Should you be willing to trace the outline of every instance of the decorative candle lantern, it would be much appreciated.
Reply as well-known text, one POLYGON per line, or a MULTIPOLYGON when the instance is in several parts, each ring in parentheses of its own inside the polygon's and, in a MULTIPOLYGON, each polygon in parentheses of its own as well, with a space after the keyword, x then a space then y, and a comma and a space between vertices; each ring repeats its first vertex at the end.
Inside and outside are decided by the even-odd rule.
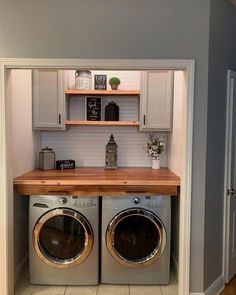
POLYGON ((117 169, 117 156, 118 146, 115 141, 114 138, 113 134, 111 134, 110 139, 106 146, 106 169, 117 169))

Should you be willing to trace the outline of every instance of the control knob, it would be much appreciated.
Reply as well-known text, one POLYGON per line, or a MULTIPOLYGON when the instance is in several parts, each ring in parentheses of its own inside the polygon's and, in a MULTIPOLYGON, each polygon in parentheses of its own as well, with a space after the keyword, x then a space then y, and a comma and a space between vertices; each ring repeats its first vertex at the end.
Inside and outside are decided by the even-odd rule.
POLYGON ((139 204, 140 202, 140 198, 136 197, 133 199, 133 200, 135 204, 139 204))
POLYGON ((59 199, 59 203, 62 204, 66 204, 67 203, 67 199, 64 197, 63 197, 59 199))

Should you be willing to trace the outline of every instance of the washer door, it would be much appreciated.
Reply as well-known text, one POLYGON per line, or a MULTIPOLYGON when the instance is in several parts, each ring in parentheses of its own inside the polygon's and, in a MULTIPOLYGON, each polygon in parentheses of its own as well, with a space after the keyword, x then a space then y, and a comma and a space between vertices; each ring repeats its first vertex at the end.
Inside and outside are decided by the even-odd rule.
POLYGON ((145 267, 153 263, 159 259, 163 252, 166 244, 166 232, 163 224, 157 216, 150 211, 140 208, 133 208, 122 211, 114 217, 107 227, 106 236, 106 242, 108 250, 115 260, 124 266, 131 268, 138 268, 145 267))
POLYGON ((45 263, 56 268, 69 268, 78 265, 87 258, 92 249, 94 238, 92 229, 86 218, 78 212, 65 208, 60 208, 58 209, 54 209, 44 214, 37 222, 34 227, 33 236, 34 247, 37 254, 45 263))

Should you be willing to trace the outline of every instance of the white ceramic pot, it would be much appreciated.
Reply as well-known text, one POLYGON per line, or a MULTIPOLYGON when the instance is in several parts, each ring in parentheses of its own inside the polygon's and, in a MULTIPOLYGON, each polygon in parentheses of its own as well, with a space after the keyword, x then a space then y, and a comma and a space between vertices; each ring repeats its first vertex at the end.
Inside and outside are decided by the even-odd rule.
POLYGON ((160 169, 160 158, 156 159, 157 158, 152 158, 152 169, 160 169))

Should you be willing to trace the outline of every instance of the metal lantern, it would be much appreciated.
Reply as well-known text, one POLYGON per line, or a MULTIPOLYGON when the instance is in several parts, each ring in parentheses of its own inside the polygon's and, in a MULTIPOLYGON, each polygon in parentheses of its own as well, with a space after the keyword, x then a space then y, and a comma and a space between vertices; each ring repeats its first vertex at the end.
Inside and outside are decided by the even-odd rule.
POLYGON ((111 134, 110 139, 106 146, 106 169, 117 169, 117 156, 118 146, 115 141, 114 138, 113 134, 111 134))

